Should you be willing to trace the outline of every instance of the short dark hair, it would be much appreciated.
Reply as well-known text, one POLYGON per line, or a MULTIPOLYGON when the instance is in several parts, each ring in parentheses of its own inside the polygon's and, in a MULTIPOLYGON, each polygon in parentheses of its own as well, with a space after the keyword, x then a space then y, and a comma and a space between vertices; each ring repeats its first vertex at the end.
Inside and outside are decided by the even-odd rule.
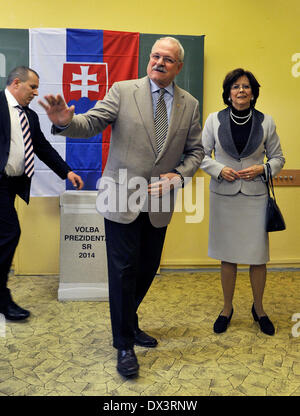
POLYGON ((37 72, 30 68, 26 66, 19 66, 13 69, 12 69, 8 75, 6 84, 7 86, 12 84, 13 80, 16 78, 18 78, 23 82, 27 81, 29 76, 29 72, 33 72, 39 79, 39 76, 37 72))
POLYGON ((246 75, 249 80, 251 87, 252 93, 254 98, 251 102, 251 106, 254 107, 256 103, 257 99, 259 95, 259 91, 260 85, 254 75, 249 71, 245 70, 241 68, 237 68, 228 73, 225 78, 223 82, 223 93, 222 95, 224 103, 228 106, 232 105, 229 99, 231 86, 236 82, 239 77, 246 75))

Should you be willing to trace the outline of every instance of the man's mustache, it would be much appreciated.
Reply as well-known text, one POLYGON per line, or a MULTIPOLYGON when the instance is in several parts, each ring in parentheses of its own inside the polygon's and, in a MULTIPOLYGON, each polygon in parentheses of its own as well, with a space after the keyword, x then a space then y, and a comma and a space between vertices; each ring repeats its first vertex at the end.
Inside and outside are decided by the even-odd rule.
POLYGON ((160 72, 165 73, 167 72, 166 68, 162 65, 157 65, 157 64, 153 66, 152 69, 153 70, 160 72))

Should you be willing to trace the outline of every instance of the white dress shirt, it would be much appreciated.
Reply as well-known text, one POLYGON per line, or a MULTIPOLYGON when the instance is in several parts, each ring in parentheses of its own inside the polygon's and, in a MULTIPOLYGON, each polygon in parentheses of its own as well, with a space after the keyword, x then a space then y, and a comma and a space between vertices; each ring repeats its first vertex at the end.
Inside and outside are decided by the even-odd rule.
POLYGON ((5 173, 9 176, 21 176, 24 171, 25 162, 24 149, 24 143, 22 131, 20 123, 19 112, 15 107, 19 105, 17 101, 11 93, 6 88, 5 91, 10 115, 11 129, 11 141, 9 155, 6 167, 5 168, 5 173))

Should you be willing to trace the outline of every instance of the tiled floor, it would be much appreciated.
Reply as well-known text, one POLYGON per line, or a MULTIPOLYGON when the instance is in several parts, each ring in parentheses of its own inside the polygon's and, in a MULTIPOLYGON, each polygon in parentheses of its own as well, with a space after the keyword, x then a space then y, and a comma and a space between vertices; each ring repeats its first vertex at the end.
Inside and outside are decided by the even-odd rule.
MULTIPOLYGON (((292 326, 298 323, 292 321, 292 316, 300 311, 300 271, 278 271, 269 273, 264 302, 265 308, 276 328, 275 336, 270 337, 261 333, 251 314, 252 297, 248 274, 242 271, 238 275, 234 304, 234 315, 226 333, 218 335, 213 333, 212 326, 222 307, 222 296, 218 273, 206 272, 188 273, 163 273, 156 278, 141 308, 140 315, 141 327, 159 340, 159 346, 154 349, 135 348, 140 364, 140 376, 136 379, 123 379, 116 371, 116 352, 111 345, 109 307, 107 302, 57 302, 58 277, 10 277, 10 287, 17 303, 31 311, 32 315, 28 321, 19 323, 7 322, 0 335, 0 396, 68 396, 72 395, 87 396, 256 396, 300 396, 300 338, 292 335, 292 326)), ((300 335, 300 326, 294 328, 294 335, 300 335)))

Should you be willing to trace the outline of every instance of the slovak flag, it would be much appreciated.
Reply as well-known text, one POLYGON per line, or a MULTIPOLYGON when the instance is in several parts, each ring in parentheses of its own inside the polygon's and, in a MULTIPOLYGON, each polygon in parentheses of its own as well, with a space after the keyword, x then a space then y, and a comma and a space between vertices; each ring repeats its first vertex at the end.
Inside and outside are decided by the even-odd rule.
MULTIPOLYGON (((67 104, 75 106, 75 113, 84 113, 94 106, 97 101, 103 99, 111 86, 115 81, 138 78, 139 33, 127 32, 75 29, 30 29, 30 67, 40 75, 39 94, 41 99, 48 94, 62 94, 67 104)), ((96 190, 96 184, 104 169, 108 154, 111 129, 110 126, 103 132, 89 139, 74 139, 51 135, 51 124, 45 112, 35 98, 29 106, 38 113, 42 131, 52 145, 73 169, 77 173, 82 177, 85 183, 85 190, 96 190)), ((63 181, 42 162, 36 158, 35 163, 35 173, 33 177, 31 193, 32 196, 56 196, 68 189, 74 189, 68 181, 63 181)))

